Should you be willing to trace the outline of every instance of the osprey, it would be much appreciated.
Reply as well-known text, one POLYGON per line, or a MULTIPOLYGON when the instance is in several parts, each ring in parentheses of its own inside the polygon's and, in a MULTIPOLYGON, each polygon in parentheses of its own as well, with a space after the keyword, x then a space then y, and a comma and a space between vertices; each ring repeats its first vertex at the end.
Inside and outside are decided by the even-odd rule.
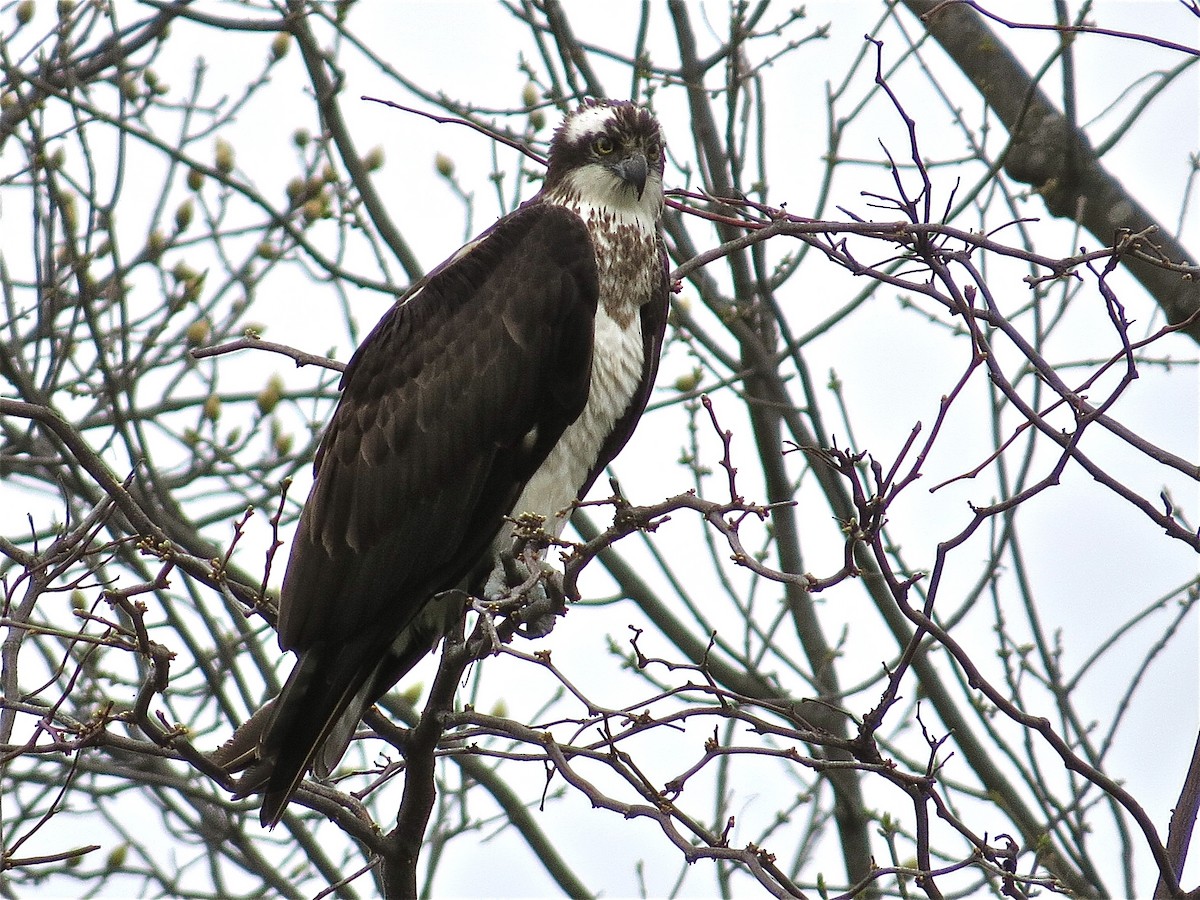
POLYGON ((434 596, 459 586, 476 593, 484 587, 512 537, 504 520, 528 512, 544 516, 546 532, 560 534, 570 510, 627 441, 644 409, 656 374, 668 310, 668 265, 657 224, 663 208, 664 140, 653 114, 629 102, 589 101, 567 117, 553 136, 544 184, 537 194, 434 269, 388 311, 353 355, 341 380, 341 397, 315 456, 315 480, 299 521, 280 595, 279 644, 299 657, 278 699, 258 716, 262 737, 240 760, 253 762, 237 786, 239 797, 265 789, 260 821, 272 828, 309 768, 323 778, 337 765, 365 711, 438 642, 462 606, 434 596))

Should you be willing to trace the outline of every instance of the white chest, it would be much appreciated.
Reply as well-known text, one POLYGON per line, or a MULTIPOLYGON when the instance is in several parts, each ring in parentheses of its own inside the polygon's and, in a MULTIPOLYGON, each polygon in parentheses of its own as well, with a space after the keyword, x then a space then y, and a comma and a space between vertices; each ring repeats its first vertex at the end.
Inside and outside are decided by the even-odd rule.
MULTIPOLYGON (((629 405, 642 377, 644 350, 639 317, 635 316, 627 324, 621 325, 608 314, 602 304, 596 318, 590 394, 583 412, 566 430, 546 460, 527 484, 513 510, 513 516, 529 511, 545 517, 545 531, 557 535, 562 532, 570 512, 567 508, 576 497, 599 453, 601 446, 629 405)), ((500 541, 510 541, 510 529, 503 529, 500 541)))

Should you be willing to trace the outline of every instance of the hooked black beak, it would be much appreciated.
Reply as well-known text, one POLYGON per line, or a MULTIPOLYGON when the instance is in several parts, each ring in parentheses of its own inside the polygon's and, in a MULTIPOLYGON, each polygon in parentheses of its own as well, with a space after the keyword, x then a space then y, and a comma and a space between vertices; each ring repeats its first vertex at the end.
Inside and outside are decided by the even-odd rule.
POLYGON ((614 166, 614 170, 621 179, 635 188, 638 199, 642 197, 649 172, 648 163, 645 155, 641 152, 633 152, 614 166))

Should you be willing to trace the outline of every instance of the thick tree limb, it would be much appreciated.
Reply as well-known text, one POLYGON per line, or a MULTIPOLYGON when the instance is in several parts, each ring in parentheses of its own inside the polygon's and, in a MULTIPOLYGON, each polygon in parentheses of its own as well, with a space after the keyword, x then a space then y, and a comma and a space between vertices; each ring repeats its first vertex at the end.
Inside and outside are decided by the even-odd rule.
MULTIPOLYGON (((1041 195, 1050 214, 1077 221, 1099 241, 1110 247, 1122 232, 1141 233, 1153 228, 1150 250, 1173 262, 1194 261, 1194 256, 1131 195, 1122 183, 1104 168, 1086 135, 1060 112, 1008 48, 974 9, 967 5, 939 0, 904 0, 908 9, 921 20, 926 29, 974 85, 1010 133, 1010 143, 1003 157, 1004 172, 1016 180, 1030 185, 1041 195)), ((1193 280, 1126 256, 1123 265, 1157 302, 1173 325, 1183 322, 1200 310, 1200 284, 1193 280)), ((1182 330, 1200 343, 1200 322, 1193 322, 1182 330)))

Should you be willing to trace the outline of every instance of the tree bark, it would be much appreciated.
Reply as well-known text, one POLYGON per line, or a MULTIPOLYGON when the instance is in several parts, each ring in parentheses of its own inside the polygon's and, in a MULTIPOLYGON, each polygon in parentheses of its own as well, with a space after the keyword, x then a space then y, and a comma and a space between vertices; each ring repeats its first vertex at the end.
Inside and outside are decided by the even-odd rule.
MULTIPOLYGON (((904 0, 906 6, 963 72, 1009 131, 1010 143, 1002 158, 1004 172, 1012 178, 1035 188, 1052 215, 1076 221, 1104 245, 1112 246, 1122 233, 1141 234, 1153 229, 1138 249, 1177 263, 1195 265, 1195 257, 1128 192, 1122 183, 1105 169, 1086 135, 1059 111, 1004 43, 975 10, 966 5, 933 0, 904 0)), ((1200 281, 1127 254, 1121 259, 1124 266, 1156 301, 1172 324, 1190 322, 1181 330, 1200 343, 1200 281)))

